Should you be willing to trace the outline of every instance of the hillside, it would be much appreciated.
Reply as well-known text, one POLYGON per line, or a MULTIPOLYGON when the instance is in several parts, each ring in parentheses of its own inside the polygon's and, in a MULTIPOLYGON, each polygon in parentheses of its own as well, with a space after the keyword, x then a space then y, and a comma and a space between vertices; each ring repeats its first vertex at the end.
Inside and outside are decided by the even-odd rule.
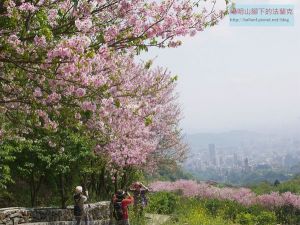
POLYGON ((173 182, 155 182, 150 185, 154 192, 150 195, 149 207, 147 209, 148 212, 162 214, 168 214, 171 218, 165 225, 181 225, 185 224, 192 225, 236 225, 240 224, 251 225, 293 225, 300 224, 300 177, 298 176, 286 182, 273 184, 263 183, 246 188, 227 187, 220 185, 217 186, 205 183, 201 183, 190 180, 180 180, 173 182))

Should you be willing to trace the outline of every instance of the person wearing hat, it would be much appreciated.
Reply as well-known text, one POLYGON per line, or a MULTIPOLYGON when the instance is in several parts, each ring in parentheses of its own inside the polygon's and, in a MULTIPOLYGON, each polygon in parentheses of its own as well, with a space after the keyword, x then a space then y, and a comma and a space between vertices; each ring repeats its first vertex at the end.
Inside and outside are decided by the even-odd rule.
POLYGON ((149 191, 149 188, 144 185, 144 184, 140 182, 136 182, 131 185, 130 189, 133 193, 135 201, 134 202, 134 210, 137 217, 139 218, 143 216, 144 209, 147 205, 148 201, 146 195, 149 191))
POLYGON ((115 218, 117 223, 115 224, 118 225, 130 225, 128 213, 128 206, 133 203, 134 199, 133 198, 129 193, 125 192, 122 190, 118 190, 114 196, 113 197, 114 215, 115 218))
POLYGON ((85 222, 86 225, 87 225, 87 216, 84 207, 84 203, 87 201, 88 197, 88 191, 85 191, 85 194, 83 194, 83 190, 82 186, 77 186, 75 189, 74 200, 75 204, 74 205, 74 215, 76 219, 76 225, 80 225, 82 219, 84 218, 85 222))

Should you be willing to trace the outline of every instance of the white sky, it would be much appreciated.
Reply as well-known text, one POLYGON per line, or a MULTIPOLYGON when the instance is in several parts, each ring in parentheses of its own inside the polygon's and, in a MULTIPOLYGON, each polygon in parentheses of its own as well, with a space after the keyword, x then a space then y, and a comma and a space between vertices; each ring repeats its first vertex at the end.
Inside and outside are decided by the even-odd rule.
POLYGON ((296 10, 295 25, 291 27, 230 27, 228 16, 218 26, 208 29, 192 38, 185 38, 182 46, 175 49, 152 49, 141 57, 147 59, 156 57, 155 64, 166 67, 174 74, 179 74, 178 89, 183 115, 182 127, 186 133, 203 132, 218 132, 235 130, 269 131, 273 130, 284 132, 300 128, 300 21, 300 0, 272 0, 267 1, 259 0, 239 0, 238 3, 258 3, 262 4, 270 2, 280 4, 294 4, 296 10))

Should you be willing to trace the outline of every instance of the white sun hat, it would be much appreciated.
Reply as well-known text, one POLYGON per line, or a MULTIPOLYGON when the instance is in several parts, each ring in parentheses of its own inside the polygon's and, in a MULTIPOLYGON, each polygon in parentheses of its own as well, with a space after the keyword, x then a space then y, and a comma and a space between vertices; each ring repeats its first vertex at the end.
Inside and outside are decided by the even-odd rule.
POLYGON ((83 186, 77 186, 75 189, 76 194, 82 193, 83 188, 81 187, 83 186))

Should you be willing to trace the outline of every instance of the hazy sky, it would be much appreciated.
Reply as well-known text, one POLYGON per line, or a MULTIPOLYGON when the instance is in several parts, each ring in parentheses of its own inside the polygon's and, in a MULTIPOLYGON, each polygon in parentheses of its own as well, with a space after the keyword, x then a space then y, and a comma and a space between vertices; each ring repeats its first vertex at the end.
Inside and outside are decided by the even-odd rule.
MULTIPOLYGON (((250 0, 245 3, 268 3, 272 2, 286 4, 291 3, 295 5, 296 13, 294 27, 235 27, 229 26, 229 20, 227 16, 218 26, 208 29, 192 38, 185 38, 182 46, 175 49, 152 49, 141 58, 145 59, 156 57, 155 64, 166 67, 174 74, 179 74, 178 89, 183 115, 182 127, 186 133, 203 132, 219 132, 231 130, 240 130, 267 131, 272 130, 281 131, 300 128, 300 11, 300 0, 278 0, 268 1, 250 0)), ((246 1, 240 0, 239 3, 246 1)))

